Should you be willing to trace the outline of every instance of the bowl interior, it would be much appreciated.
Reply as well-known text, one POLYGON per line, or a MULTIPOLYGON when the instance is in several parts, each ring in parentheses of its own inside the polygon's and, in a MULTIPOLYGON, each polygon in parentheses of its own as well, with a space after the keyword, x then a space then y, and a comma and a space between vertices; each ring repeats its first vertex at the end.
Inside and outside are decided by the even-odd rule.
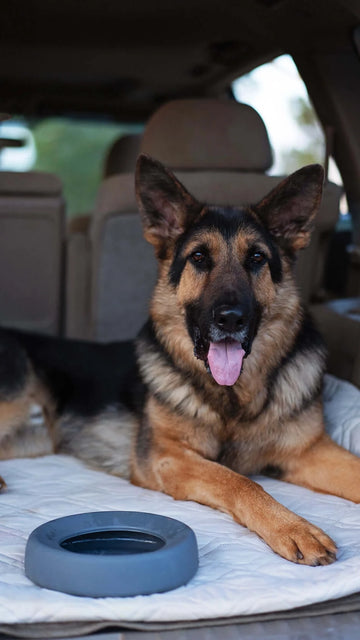
POLYGON ((67 537, 60 542, 60 546, 64 549, 75 553, 97 555, 126 555, 153 552, 163 547, 165 543, 160 537, 146 532, 133 530, 122 530, 96 530, 74 535, 67 537))

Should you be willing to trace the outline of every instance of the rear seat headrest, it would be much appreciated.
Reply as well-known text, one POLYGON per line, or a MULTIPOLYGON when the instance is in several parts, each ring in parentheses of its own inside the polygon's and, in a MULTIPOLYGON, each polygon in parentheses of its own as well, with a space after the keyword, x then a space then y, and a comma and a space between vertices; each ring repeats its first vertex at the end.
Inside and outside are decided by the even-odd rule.
POLYGON ((38 171, 22 172, 6 171, 0 172, 0 193, 3 195, 8 195, 25 197, 28 196, 54 196, 61 195, 62 191, 62 185, 60 179, 56 176, 52 174, 38 171))
POLYGON ((140 149, 142 134, 128 134, 120 137, 112 144, 107 154, 104 165, 104 178, 119 173, 134 172, 137 158, 140 152, 140 149))
POLYGON ((172 101, 162 106, 150 119, 145 130, 140 150, 154 157, 173 169, 184 170, 235 170, 259 172, 265 172, 272 165, 272 153, 266 128, 260 116, 251 106, 228 100, 206 99, 185 99, 172 101))

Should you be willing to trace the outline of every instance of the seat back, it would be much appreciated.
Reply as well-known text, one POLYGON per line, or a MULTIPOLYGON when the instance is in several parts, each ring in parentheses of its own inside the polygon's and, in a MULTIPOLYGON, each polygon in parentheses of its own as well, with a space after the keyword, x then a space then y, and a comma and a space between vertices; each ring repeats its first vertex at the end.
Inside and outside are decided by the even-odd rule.
MULTIPOLYGON (((126 174, 125 185, 133 191, 133 176, 141 140, 141 134, 130 134, 119 137, 110 147, 104 161, 104 179, 99 191, 95 211, 91 214, 77 217, 70 221, 67 231, 67 250, 66 254, 67 270, 66 295, 66 334, 69 338, 108 340, 113 334, 111 326, 115 325, 119 327, 115 334, 115 339, 123 337, 121 313, 119 317, 118 299, 115 281, 119 280, 120 256, 126 257, 128 247, 127 229, 123 230, 125 220, 121 215, 123 211, 123 196, 126 204, 126 188, 124 195, 122 183, 118 184, 118 178, 126 174), (98 223, 103 213, 103 223, 98 223), (114 252, 118 255, 114 263, 114 252), (120 223, 121 230, 117 229, 120 223)), ((133 203, 131 209, 133 218, 139 223, 136 207, 133 203)), ((121 291, 121 296, 126 295, 124 310, 128 301, 127 291, 121 291)))
POLYGON ((309 304, 323 300, 326 295, 324 288, 324 270, 331 239, 335 229, 339 216, 340 199, 343 192, 342 188, 336 184, 329 182, 324 187, 322 201, 315 222, 315 227, 312 234, 309 246, 298 255, 295 271, 297 281, 303 301, 307 304, 309 304))
POLYGON ((61 184, 55 175, 37 172, 20 173, 0 171, 0 324, 8 326, 55 335, 61 333, 62 327, 64 256, 64 203, 61 184))

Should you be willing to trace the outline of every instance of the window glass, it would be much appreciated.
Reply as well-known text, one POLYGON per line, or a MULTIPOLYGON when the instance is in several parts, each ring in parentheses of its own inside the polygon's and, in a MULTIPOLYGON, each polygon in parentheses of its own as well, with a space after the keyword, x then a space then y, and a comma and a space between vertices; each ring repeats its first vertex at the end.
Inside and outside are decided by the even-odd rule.
POLYGON ((291 57, 287 54, 259 67, 235 81, 233 85, 234 94, 237 100, 252 105, 261 116, 267 129, 274 155, 274 162, 270 172, 274 174, 288 173, 310 162, 323 162, 325 145, 323 132, 309 100, 306 88, 291 57))
POLYGON ((97 189, 102 178, 105 156, 110 146, 119 137, 128 133, 139 133, 142 128, 137 125, 124 125, 59 118, 47 118, 34 121, 14 118, 0 124, 0 139, 4 140, 8 138, 20 142, 19 146, 15 147, 0 146, 0 170, 28 171, 36 170, 54 173, 62 180, 69 218, 93 211, 97 189))
MULTIPOLYGON (((292 58, 288 55, 283 55, 266 64, 260 66, 246 75, 242 76, 233 83, 233 90, 236 100, 253 106, 261 116, 267 129, 273 152, 274 161, 269 173, 277 175, 288 174, 305 165, 317 162, 323 164, 325 157, 325 139, 324 134, 308 95, 306 87, 299 74, 292 58)), ((341 202, 339 228, 347 228, 351 225, 345 195, 341 202)), ((341 185, 342 180, 334 160, 330 157, 329 168, 329 179, 341 185)))

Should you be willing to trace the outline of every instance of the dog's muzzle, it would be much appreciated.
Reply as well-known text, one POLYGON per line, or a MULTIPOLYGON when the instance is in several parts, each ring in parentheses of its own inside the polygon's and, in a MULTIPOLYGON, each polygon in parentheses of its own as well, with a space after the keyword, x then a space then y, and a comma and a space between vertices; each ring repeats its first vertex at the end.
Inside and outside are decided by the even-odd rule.
POLYGON ((248 322, 248 315, 242 306, 238 305, 222 305, 213 309, 213 319, 210 327, 209 336, 209 348, 207 356, 207 360, 210 371, 213 377, 218 384, 224 386, 232 386, 237 380, 240 375, 242 368, 243 359, 246 354, 243 344, 246 338, 248 322))
POLYGON ((222 304, 212 308, 209 326, 200 328, 201 324, 193 327, 194 345, 195 343, 194 353, 196 357, 204 361, 207 369, 217 383, 223 386, 230 386, 234 385, 241 373, 244 358, 250 353, 248 336, 249 328, 249 315, 244 307, 239 305, 228 305, 222 304))

